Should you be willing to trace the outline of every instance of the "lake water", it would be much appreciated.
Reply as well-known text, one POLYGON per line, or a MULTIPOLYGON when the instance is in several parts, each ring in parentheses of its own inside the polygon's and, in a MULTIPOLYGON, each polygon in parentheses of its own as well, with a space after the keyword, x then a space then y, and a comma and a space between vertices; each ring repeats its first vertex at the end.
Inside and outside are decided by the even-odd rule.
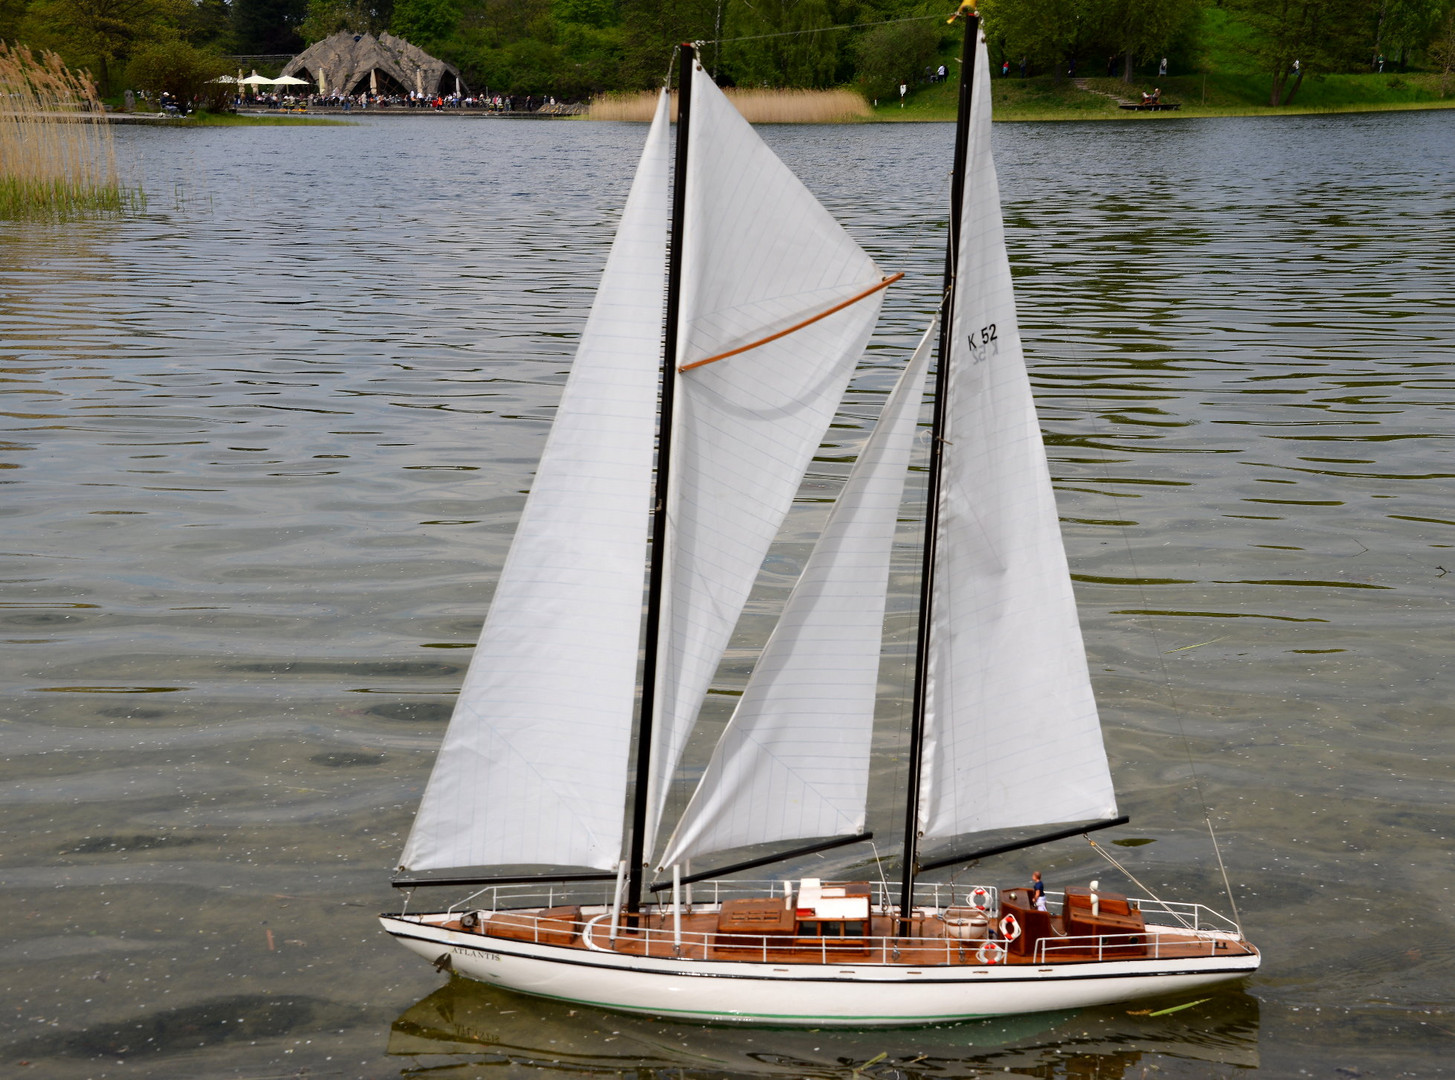
MULTIPOLYGON (((398 904, 387 883, 488 601, 645 131, 639 126, 452 118, 365 118, 349 127, 116 131, 118 155, 149 201, 135 218, 67 227, 1 224, 0 648, 0 1061, 17 1076, 664 1076, 965 1077, 1433 1076, 1455 1074, 1451 728, 1455 563, 1455 112, 1330 117, 997 126, 996 142, 1021 314, 1121 804, 1133 824, 1098 838, 1153 841, 1110 848, 1149 887, 1227 908, 1201 809, 1210 807, 1243 924, 1266 960, 1246 986, 1196 998, 910 1031, 853 1034, 716 1029, 570 1009, 446 980, 381 934, 373 915, 398 904)), ((751 642, 936 297, 950 130, 946 125, 768 128, 766 137, 900 284, 719 682, 733 690, 751 642)), ((1039 867, 1052 888, 1115 876, 1081 840, 984 865, 983 879, 1015 885, 1039 867)), ((893 762, 876 774, 874 824, 891 836, 893 762)), ((884 742, 898 738, 902 668, 889 661, 884 742)), ((909 582, 901 578, 890 629, 904 642, 909 582)))

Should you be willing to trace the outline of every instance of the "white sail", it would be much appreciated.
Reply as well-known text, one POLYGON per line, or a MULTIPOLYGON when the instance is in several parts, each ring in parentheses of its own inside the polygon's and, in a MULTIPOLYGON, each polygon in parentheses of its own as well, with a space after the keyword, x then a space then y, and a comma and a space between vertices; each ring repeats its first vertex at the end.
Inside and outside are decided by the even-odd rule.
POLYGON ((402 858, 403 869, 418 870, 504 864, 540 864, 611 868, 620 857, 628 756, 633 718, 659 377, 669 189, 669 129, 665 94, 659 105, 561 402, 464 685, 402 858))
POLYGON ((1045 454, 1019 337, 991 148, 989 71, 983 39, 977 49, 968 162, 959 247, 940 507, 919 827, 926 838, 943 838, 974 831, 1114 816, 1115 800, 1091 687, 1045 454))
POLYGON ((930 327, 893 390, 840 495, 699 784, 661 859, 664 866, 725 849, 781 840, 855 834, 864 828, 873 724, 891 551, 937 323, 930 327))
MULTIPOLYGON (((647 839, 650 851, 672 773, 756 574, 828 424, 877 317, 881 294, 876 294, 774 341, 678 374, 670 488, 666 618, 661 641, 647 839)), ((821 314, 883 280, 876 265, 766 146, 703 72, 694 69, 678 364, 684 366, 751 343, 821 314)))

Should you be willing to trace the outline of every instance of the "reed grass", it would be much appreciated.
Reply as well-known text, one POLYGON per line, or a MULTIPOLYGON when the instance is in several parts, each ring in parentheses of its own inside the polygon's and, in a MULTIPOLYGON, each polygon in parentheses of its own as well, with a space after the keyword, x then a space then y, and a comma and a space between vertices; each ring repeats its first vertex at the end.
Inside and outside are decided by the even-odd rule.
POLYGON ((89 74, 69 71, 55 53, 43 52, 38 56, 27 47, 0 42, 0 218, 43 218, 62 219, 123 212, 129 200, 119 181, 111 133, 89 74))
MULTIPOLYGON (((724 93, 744 118, 753 123, 841 123, 868 119, 873 114, 862 96, 851 90, 750 89, 726 88, 724 93)), ((591 120, 650 122, 656 108, 657 94, 652 91, 634 94, 614 94, 598 96, 591 103, 588 116, 591 120)), ((672 109, 674 120, 676 109, 674 93, 672 109)))

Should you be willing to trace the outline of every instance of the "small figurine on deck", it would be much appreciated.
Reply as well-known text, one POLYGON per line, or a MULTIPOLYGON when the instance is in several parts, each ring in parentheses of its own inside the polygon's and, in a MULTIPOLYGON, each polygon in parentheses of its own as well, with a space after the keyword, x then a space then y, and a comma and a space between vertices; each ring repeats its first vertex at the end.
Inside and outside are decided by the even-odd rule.
POLYGON ((1032 875, 1032 883, 1030 887, 1031 898, 1037 911, 1046 911, 1045 889, 1040 871, 1034 871, 1032 875))

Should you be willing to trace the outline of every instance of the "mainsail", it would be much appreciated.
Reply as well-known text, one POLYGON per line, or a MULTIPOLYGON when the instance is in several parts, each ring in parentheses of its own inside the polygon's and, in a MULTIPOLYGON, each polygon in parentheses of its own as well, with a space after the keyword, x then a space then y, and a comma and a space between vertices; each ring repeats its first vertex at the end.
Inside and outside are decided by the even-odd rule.
POLYGON ((402 858, 402 867, 411 871, 507 864, 613 868, 620 857, 628 759, 634 708, 660 357, 670 162, 667 99, 663 93, 542 459, 451 721, 402 858))
POLYGON ((1048 467, 1021 347, 991 149, 989 70, 983 40, 976 54, 968 162, 955 289, 937 543, 919 827, 925 838, 946 838, 970 832, 1114 816, 1115 798, 1088 673, 1048 467))
POLYGON ((891 393, 838 498, 821 535, 748 682, 743 695, 661 860, 663 866, 731 848, 782 840, 855 834, 863 829, 890 558, 937 322, 926 334, 891 393))
POLYGON ((829 423, 876 320, 882 294, 878 293, 778 339, 716 361, 680 370, 801 324, 883 281, 875 264, 746 123, 703 71, 691 64, 693 77, 680 336, 668 499, 667 606, 661 637, 645 849, 650 850, 680 754, 757 573, 829 423))

